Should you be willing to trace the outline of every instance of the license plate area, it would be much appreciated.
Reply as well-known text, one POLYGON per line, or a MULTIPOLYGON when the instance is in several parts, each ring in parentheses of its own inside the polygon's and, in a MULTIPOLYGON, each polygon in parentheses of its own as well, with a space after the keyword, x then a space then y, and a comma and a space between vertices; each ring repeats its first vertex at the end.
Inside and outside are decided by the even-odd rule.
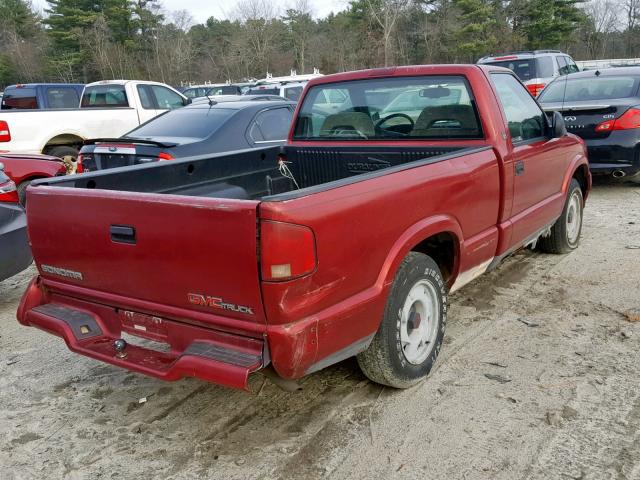
POLYGON ((127 310, 119 310, 118 314, 122 327, 122 331, 135 336, 166 344, 168 344, 168 332, 167 323, 160 317, 127 310))

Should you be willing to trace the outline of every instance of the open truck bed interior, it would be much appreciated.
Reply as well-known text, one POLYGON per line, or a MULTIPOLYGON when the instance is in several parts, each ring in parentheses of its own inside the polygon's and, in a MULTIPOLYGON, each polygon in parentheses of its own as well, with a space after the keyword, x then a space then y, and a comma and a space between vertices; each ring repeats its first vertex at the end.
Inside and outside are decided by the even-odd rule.
POLYGON ((34 184, 74 188, 95 189, 217 198, 256 200, 281 200, 311 193, 319 189, 329 188, 373 176, 441 161, 487 147, 470 147, 440 145, 425 147, 374 146, 368 147, 274 147, 209 156, 203 156, 89 173, 77 176, 42 180, 34 184), (281 168, 280 159, 286 160, 286 171, 281 168))

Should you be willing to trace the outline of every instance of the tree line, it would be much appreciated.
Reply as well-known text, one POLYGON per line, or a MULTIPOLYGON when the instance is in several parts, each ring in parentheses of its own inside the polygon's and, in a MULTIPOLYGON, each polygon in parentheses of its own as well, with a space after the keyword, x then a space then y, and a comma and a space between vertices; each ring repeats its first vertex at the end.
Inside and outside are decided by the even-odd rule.
POLYGON ((100 79, 128 78, 156 80, 175 85, 193 82, 239 80, 264 77, 267 72, 283 76, 293 69, 300 73, 308 73, 317 68, 326 73, 392 65, 436 63, 470 63, 487 54, 505 51, 550 48, 561 49, 579 59, 637 57, 640 44, 640 0, 351 0, 343 10, 317 19, 309 0, 294 0, 283 9, 276 0, 238 0, 228 19, 209 18, 204 24, 196 24, 187 11, 166 12, 160 0, 50 0, 42 16, 28 0, 0 0, 0 40, 4 48, 0 52, 0 87, 19 82, 63 81, 83 83, 100 79))

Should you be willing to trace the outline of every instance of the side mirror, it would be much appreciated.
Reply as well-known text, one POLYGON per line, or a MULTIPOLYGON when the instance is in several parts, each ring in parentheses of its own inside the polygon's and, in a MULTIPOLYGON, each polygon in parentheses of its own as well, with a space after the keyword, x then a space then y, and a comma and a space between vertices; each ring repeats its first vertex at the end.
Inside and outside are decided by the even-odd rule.
POLYGON ((551 138, 559 138, 563 137, 567 135, 567 131, 563 116, 560 112, 554 111, 552 116, 551 123, 551 138))
POLYGON ((185 106, 189 105, 193 103, 193 99, 191 98, 187 98, 183 101, 183 105, 185 106))

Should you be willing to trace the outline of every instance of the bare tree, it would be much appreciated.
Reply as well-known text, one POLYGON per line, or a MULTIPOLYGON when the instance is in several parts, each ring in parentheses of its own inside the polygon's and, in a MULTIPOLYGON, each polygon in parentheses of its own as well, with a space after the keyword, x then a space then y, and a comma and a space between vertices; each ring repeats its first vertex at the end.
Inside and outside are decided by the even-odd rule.
POLYGON ((384 64, 388 67, 392 56, 392 40, 398 18, 404 13, 407 6, 411 0, 366 0, 368 7, 369 13, 374 21, 381 27, 383 36, 384 58, 384 64))
POLYGON ((243 32, 244 36, 239 47, 244 49, 248 56, 246 64, 247 68, 247 76, 251 76, 251 73, 257 73, 256 70, 268 71, 270 64, 270 56, 273 52, 276 33, 274 26, 274 22, 278 16, 279 10, 271 0, 240 0, 237 4, 234 14, 235 18, 243 23, 243 32))
MULTIPOLYGON (((589 21, 588 29, 585 36, 585 46, 589 54, 590 58, 601 58, 605 53, 607 49, 607 44, 612 34, 618 29, 619 21, 616 2, 612 0, 592 0, 583 7, 589 21)), ((633 2, 639 0, 629 0, 633 2)))

